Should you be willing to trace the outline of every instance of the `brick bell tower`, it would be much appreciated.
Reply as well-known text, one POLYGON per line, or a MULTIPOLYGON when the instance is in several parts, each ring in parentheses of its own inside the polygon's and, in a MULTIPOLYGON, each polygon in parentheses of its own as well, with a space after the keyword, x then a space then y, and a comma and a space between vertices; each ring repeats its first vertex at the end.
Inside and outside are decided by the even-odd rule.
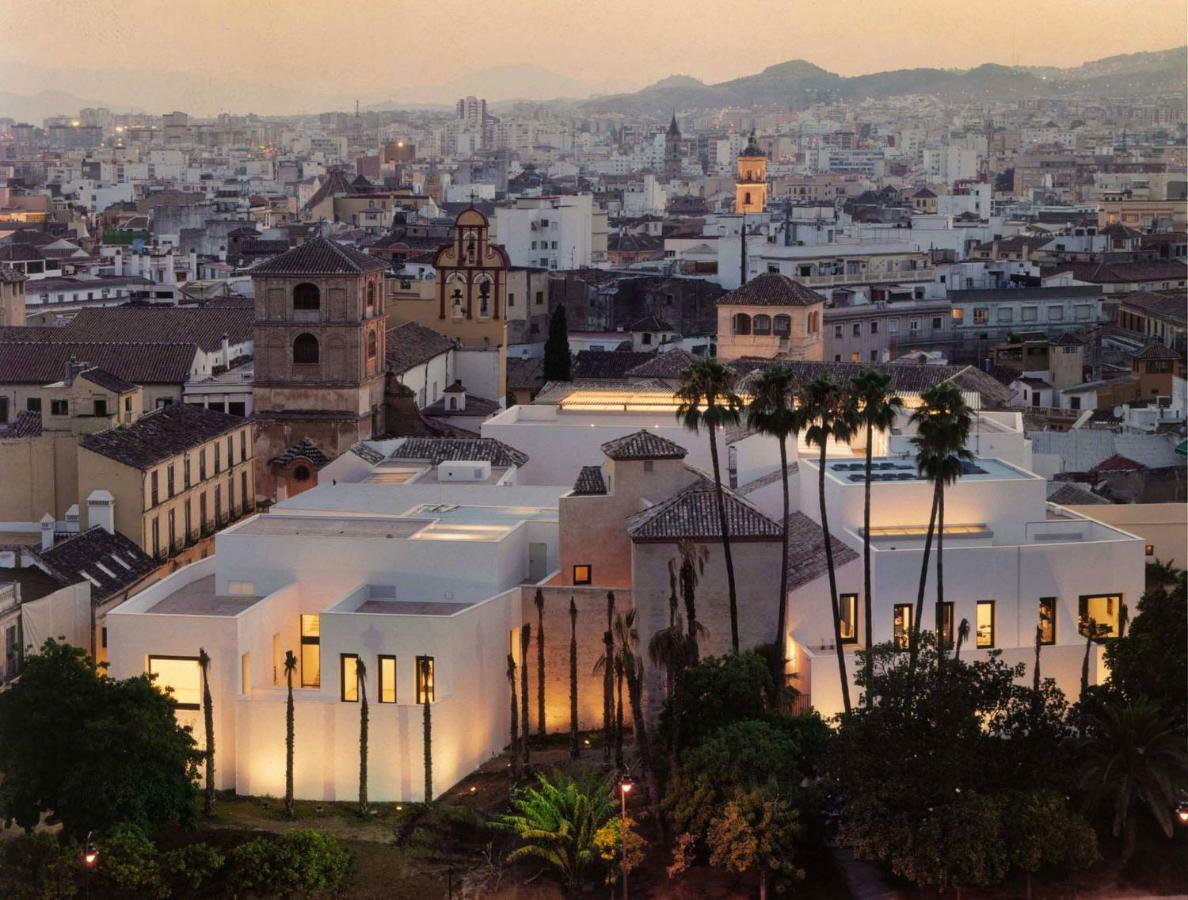
POLYGON ((252 273, 255 297, 255 328, 254 417, 257 421, 256 456, 258 494, 269 500, 291 495, 312 486, 316 469, 358 442, 384 433, 384 371, 386 328, 382 260, 324 238, 313 239, 257 266, 252 273))

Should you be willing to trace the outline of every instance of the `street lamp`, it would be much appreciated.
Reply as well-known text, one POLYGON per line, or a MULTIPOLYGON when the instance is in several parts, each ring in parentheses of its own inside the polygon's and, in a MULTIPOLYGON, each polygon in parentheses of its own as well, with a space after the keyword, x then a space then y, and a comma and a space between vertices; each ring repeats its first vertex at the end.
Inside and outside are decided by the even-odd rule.
POLYGON ((627 850, 627 799, 634 785, 632 778, 629 774, 625 774, 620 778, 619 787, 621 802, 620 856, 621 860, 622 895, 623 900, 628 900, 628 873, 627 850))
POLYGON ((85 890, 86 896, 89 897, 89 888, 90 872, 95 866, 99 857, 99 851, 92 843, 92 839, 93 831, 88 831, 85 842, 83 855, 85 890))
POLYGON ((1185 825, 1188 826, 1188 798, 1179 802, 1175 810, 1177 819, 1181 825, 1185 825))

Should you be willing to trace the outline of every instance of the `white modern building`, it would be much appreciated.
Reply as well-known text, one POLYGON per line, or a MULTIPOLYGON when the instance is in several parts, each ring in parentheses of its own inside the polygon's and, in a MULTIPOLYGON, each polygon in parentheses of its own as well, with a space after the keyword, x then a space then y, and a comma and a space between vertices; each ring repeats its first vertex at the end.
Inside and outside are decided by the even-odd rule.
POLYGON ((590 194, 560 196, 520 197, 510 206, 497 206, 491 218, 491 240, 504 246, 513 265, 538 267, 555 270, 585 267, 605 261, 606 212, 596 207, 590 194), (600 234, 603 240, 600 248, 595 234, 600 234))

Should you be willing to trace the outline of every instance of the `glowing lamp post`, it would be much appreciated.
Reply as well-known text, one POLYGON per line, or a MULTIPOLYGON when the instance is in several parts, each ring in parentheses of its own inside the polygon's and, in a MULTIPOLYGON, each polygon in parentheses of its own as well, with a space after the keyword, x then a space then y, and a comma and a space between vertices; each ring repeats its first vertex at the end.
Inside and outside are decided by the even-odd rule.
POLYGON ((628 873, 627 850, 627 799, 634 785, 630 775, 624 774, 619 783, 619 788, 621 799, 620 855, 621 861, 622 894, 623 900, 628 900, 628 873))
POLYGON ((1188 798, 1179 802, 1175 810, 1177 820, 1181 825, 1188 826, 1188 798))
POLYGON ((92 837, 93 831, 89 831, 86 838, 83 855, 85 888, 86 896, 89 897, 89 887, 90 873, 97 863, 99 856, 99 851, 92 843, 92 837))

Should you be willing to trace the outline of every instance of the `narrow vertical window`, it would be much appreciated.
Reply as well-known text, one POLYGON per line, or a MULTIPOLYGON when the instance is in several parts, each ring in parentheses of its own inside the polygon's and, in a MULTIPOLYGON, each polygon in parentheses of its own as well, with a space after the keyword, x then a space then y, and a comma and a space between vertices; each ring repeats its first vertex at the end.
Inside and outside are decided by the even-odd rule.
POLYGON ((854 593, 840 594, 840 620, 839 629, 842 644, 854 643, 858 642, 858 595, 854 593))
POLYGON ((435 683, 434 658, 427 656, 417 656, 416 661, 416 704, 434 703, 434 689, 435 683))
POLYGON ((954 624, 954 602, 944 602, 942 613, 942 638, 946 647, 953 647, 955 635, 954 624))
POLYGON ((976 647, 981 648, 993 648, 995 644, 995 602, 991 600, 977 602, 976 616, 976 647))
POLYGON ((1057 597, 1044 597, 1039 599, 1039 640, 1042 645, 1054 645, 1056 641, 1056 631, 1057 597))
POLYGON ((392 655, 379 655, 378 660, 378 689, 377 694, 379 703, 397 703, 396 663, 396 657, 392 655))
POLYGON ((342 702, 358 702, 359 697, 357 667, 358 663, 358 654, 340 654, 340 698, 342 702))
POLYGON ((306 688, 315 688, 320 686, 320 617, 316 614, 310 615, 302 614, 301 619, 301 687, 306 688))
POLYGON ((893 644, 898 649, 909 649, 912 626, 913 608, 911 604, 895 604, 893 610, 893 644))

